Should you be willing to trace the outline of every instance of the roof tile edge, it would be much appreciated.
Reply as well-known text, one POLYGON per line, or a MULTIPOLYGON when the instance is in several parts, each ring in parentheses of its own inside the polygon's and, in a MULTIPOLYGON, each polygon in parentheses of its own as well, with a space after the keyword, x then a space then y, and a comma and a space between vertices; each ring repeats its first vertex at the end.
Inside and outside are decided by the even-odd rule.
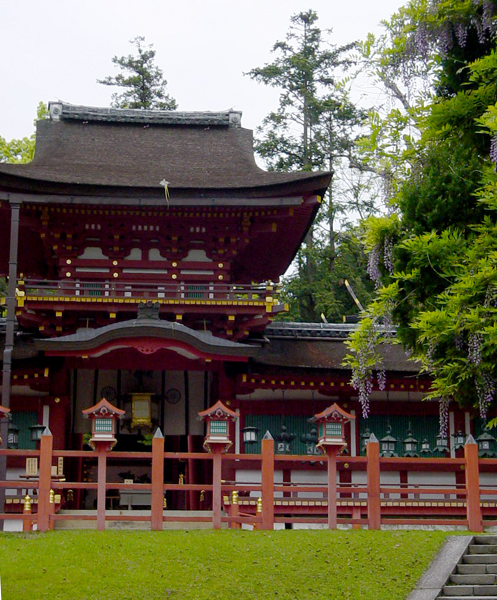
POLYGON ((107 122, 112 123, 127 123, 173 125, 197 125, 210 126, 241 127, 242 112, 231 110, 215 112, 206 111, 190 112, 180 111, 125 109, 107 107, 96 107, 73 105, 59 101, 57 102, 49 102, 49 112, 51 120, 56 121, 66 120, 107 122))

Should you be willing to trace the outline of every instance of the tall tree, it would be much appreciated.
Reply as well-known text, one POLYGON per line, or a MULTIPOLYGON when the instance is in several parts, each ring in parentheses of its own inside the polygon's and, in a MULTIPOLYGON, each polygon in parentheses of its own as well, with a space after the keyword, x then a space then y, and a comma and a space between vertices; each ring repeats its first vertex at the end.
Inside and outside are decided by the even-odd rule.
POLYGON ((419 97, 417 109, 420 137, 406 149, 403 158, 409 166, 397 183, 393 202, 394 214, 388 218, 371 220, 367 223, 366 245, 369 251, 369 270, 378 287, 376 298, 366 311, 360 327, 350 341, 352 353, 348 360, 366 414, 373 373, 379 361, 375 343, 391 341, 381 324, 396 324, 398 338, 434 379, 430 396, 440 400, 442 432, 446 431, 447 403, 452 400, 478 409, 482 418, 487 418, 489 407, 495 410, 495 392, 497 388, 497 255, 495 243, 497 228, 497 177, 493 163, 497 162, 497 68, 495 3, 488 0, 434 0, 429 3, 413 0, 393 18, 389 25, 393 32, 392 43, 383 53, 382 59, 393 73, 403 71, 408 78, 410 69, 427 69, 432 83, 431 97, 419 97))
MULTIPOLYGON (((315 169, 339 171, 344 160, 348 162, 354 151, 355 129, 364 116, 349 100, 346 89, 340 79, 352 63, 350 52, 355 45, 333 46, 317 25, 318 17, 315 11, 310 10, 294 15, 290 21, 290 27, 285 40, 276 42, 272 50, 275 56, 275 61, 251 70, 248 75, 257 82, 280 89, 279 107, 264 119, 261 127, 257 130, 256 151, 265 161, 268 169, 286 171, 315 169)), ((296 262, 297 280, 303 285, 293 285, 289 295, 297 301, 299 319, 307 321, 319 320, 322 306, 315 294, 315 286, 321 266, 317 264, 316 260, 325 260, 327 269, 333 270, 337 254, 336 241, 336 215, 344 207, 333 199, 333 185, 326 198, 315 228, 309 234, 296 262)), ((334 315, 332 306, 339 305, 333 301, 324 312, 334 315)))
POLYGON ((151 45, 146 45, 144 37, 138 36, 129 42, 136 49, 136 54, 112 58, 113 64, 123 72, 113 76, 108 76, 101 80, 97 79, 97 83, 110 86, 115 86, 124 90, 120 93, 115 92, 112 96, 112 106, 118 108, 175 110, 178 102, 166 92, 167 82, 164 78, 163 72, 155 63, 156 52, 151 45))

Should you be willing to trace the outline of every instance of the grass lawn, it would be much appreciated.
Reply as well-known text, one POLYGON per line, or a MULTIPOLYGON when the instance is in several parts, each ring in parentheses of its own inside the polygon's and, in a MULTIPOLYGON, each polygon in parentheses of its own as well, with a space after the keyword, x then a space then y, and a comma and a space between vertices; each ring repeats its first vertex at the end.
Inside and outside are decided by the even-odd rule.
POLYGON ((224 531, 116 532, 75 531, 40 534, 0 534, 0 569, 3 600, 71 600, 184 599, 207 600, 261 599, 386 600, 404 600, 448 534, 444 532, 422 532, 330 531, 318 530, 262 532, 223 530, 224 531))

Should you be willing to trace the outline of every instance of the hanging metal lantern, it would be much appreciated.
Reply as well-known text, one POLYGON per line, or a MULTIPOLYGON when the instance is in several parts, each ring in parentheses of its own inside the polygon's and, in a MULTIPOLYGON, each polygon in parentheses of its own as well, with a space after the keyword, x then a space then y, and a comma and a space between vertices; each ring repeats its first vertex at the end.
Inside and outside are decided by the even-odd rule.
POLYGON ((317 448, 318 438, 318 433, 316 428, 312 428, 309 433, 303 434, 300 437, 301 442, 305 444, 306 448, 306 455, 321 455, 321 451, 317 448))
POLYGON ((381 449, 380 456, 387 457, 396 457, 399 455, 395 451, 398 440, 391 435, 392 430, 391 426, 387 426, 387 435, 383 437, 380 441, 380 447, 381 449))
POLYGON ((282 425, 280 434, 274 437, 276 444, 276 452, 279 454, 291 454, 291 442, 297 437, 292 433, 288 433, 285 425, 282 425))
POLYGON ((367 445, 371 436, 371 434, 369 428, 365 428, 367 429, 360 436, 360 447, 361 453, 365 454, 367 445))
POLYGON ((8 449, 17 449, 19 445, 19 429, 11 420, 8 427, 8 449))
POLYGON ((439 433, 436 437, 436 444, 434 450, 440 453, 447 454, 450 452, 449 443, 448 437, 445 436, 445 437, 440 434, 439 433))
POLYGON ((479 457, 484 458, 493 458, 497 456, 497 453, 495 449, 496 441, 494 437, 487 432, 489 431, 484 431, 477 439, 478 449, 478 453, 479 457))
POLYGON ((411 428, 407 433, 407 437, 403 441, 404 457, 418 457, 417 449, 418 441, 413 437, 411 428))
POLYGON ((431 455, 431 451, 430 444, 427 438, 426 437, 422 440, 421 444, 421 448, 419 454, 422 456, 429 457, 427 456, 431 455))
POLYGON ((463 433, 461 429, 459 429, 456 434, 453 434, 454 442, 454 450, 456 451, 464 447, 466 439, 466 435, 463 433))
POLYGON ((258 435, 259 429, 253 426, 248 426, 242 429, 243 441, 245 445, 251 446, 257 443, 258 439, 258 435))
POLYGON ((42 434, 46 427, 43 425, 36 424, 28 428, 31 430, 31 441, 36 442, 40 441, 41 439, 42 434))

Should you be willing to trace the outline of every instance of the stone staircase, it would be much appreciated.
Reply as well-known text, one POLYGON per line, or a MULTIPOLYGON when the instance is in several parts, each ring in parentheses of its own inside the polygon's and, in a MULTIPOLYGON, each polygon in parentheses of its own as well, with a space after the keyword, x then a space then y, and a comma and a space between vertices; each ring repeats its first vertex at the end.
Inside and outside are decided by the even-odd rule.
POLYGON ((447 584, 443 586, 442 594, 437 596, 437 600, 449 598, 453 600, 488 600, 492 598, 497 598, 497 536, 475 536, 467 551, 462 557, 455 570, 450 576, 447 584))

